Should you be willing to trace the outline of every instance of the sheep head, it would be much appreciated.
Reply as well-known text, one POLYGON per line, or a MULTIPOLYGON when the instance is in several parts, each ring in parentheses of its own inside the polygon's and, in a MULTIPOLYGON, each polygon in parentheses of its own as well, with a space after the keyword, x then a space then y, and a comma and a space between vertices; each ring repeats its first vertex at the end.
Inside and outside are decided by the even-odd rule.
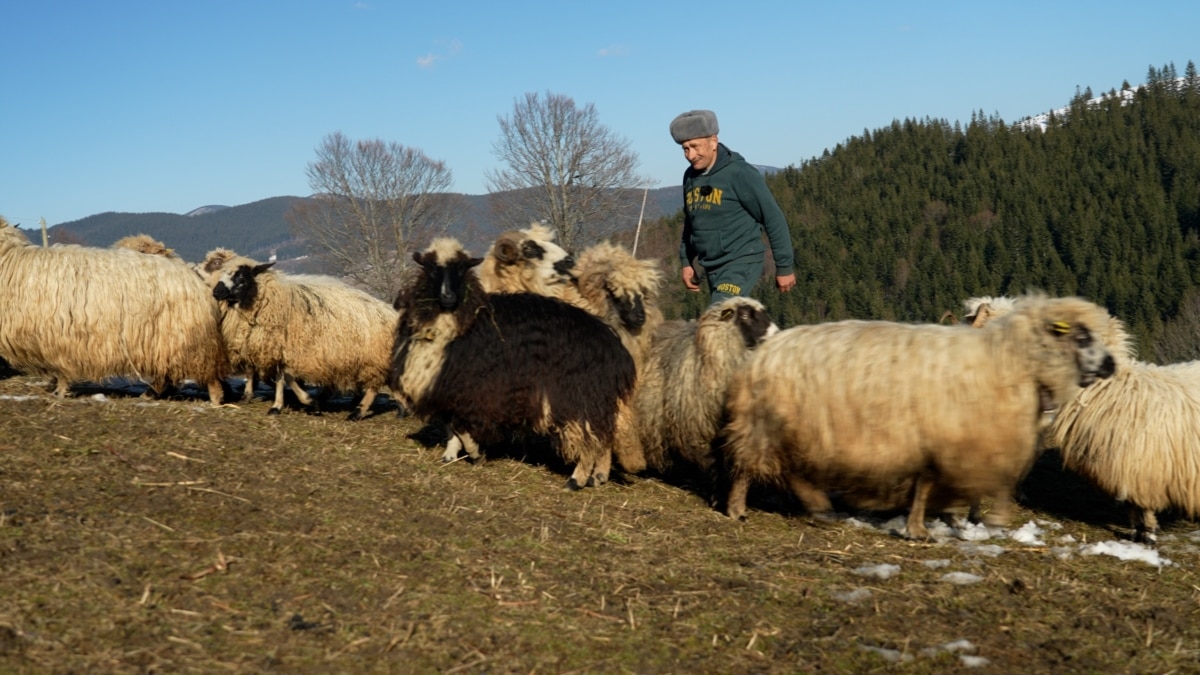
POLYGON ((1110 324, 1114 321, 1103 308, 1080 298, 1069 297, 1051 298, 1035 294, 1021 297, 1014 302, 1012 311, 988 322, 981 330, 994 331, 996 335, 1013 330, 1032 333, 1042 360, 1061 359, 1064 352, 1069 353, 1077 374, 1077 385, 1084 388, 1099 379, 1111 377, 1117 370, 1117 362, 1103 338, 1112 330, 1110 324))
POLYGON ((13 248, 30 245, 30 241, 22 231, 17 227, 10 224, 0 216, 0 249, 13 248))
POLYGON ((554 232, 539 224, 535 224, 524 230, 512 230, 502 233, 493 244, 479 269, 479 274, 487 292, 531 292, 541 294, 552 294, 553 287, 567 283, 572 280, 571 273, 576 264, 571 254, 553 242, 554 232))
MULTIPOLYGON (((980 328, 992 321, 1011 313, 1022 300, 1003 296, 991 297, 985 296, 964 300, 964 307, 966 311, 962 322, 976 328, 980 328)), ((1135 360, 1136 355, 1131 338, 1121 320, 1107 315, 1107 321, 1098 336, 1111 353, 1118 369, 1123 368, 1135 360)))
POLYGON ((647 306, 655 307, 662 275, 654 261, 637 259, 625 248, 606 242, 602 242, 590 247, 580 255, 574 282, 580 296, 592 307, 605 313, 615 312, 617 318, 628 331, 636 334, 647 323, 647 306))
POLYGON ((166 247, 165 244, 145 234, 138 234, 125 237, 115 242, 111 247, 117 249, 122 248, 149 255, 158 255, 164 257, 175 259, 180 259, 173 249, 166 247))
POLYGON ((394 303, 394 307, 408 316, 410 321, 417 323, 426 321, 443 312, 456 313, 476 298, 482 301, 483 292, 479 281, 470 274, 470 270, 483 262, 482 258, 472 258, 456 239, 449 238, 438 238, 423 252, 414 252, 413 259, 419 267, 418 273, 407 287, 400 292, 394 303))
POLYGON ((757 347, 764 340, 778 332, 778 327, 771 319, 764 306, 756 300, 743 297, 732 297, 710 306, 701 316, 699 320, 701 334, 716 330, 728 330, 727 326, 733 326, 739 335, 745 348, 749 350, 757 347))
POLYGON ((224 271, 218 279, 212 291, 214 298, 220 302, 243 309, 248 309, 253 306, 258 293, 258 276, 272 267, 274 262, 258 264, 243 263, 224 271))

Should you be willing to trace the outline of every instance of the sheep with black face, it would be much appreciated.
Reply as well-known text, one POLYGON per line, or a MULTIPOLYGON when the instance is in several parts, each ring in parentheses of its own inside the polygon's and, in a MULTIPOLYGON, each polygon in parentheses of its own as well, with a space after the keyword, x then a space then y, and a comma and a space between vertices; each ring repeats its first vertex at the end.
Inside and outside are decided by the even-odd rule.
POLYGON ((296 381, 332 387, 340 391, 363 391, 362 400, 348 418, 355 421, 366 417, 378 392, 386 383, 397 313, 387 303, 331 277, 308 275, 286 275, 272 269, 273 263, 260 263, 220 248, 210 253, 199 268, 224 310, 220 326, 232 362, 237 371, 276 379, 276 397, 267 414, 278 414, 283 408, 284 385, 290 386, 303 405, 315 410, 313 400, 296 381))
POLYGON ((415 414, 446 419, 453 434, 472 458, 480 457, 480 447, 502 442, 515 433, 528 432, 549 438, 562 458, 575 466, 567 486, 576 489, 608 481, 619 416, 627 413, 635 375, 633 360, 609 326, 587 312, 552 298, 528 293, 486 293, 472 270, 483 259, 470 257, 454 239, 436 239, 426 251, 412 256, 420 268, 415 280, 398 295, 395 305, 402 317, 397 329, 389 384, 415 414))

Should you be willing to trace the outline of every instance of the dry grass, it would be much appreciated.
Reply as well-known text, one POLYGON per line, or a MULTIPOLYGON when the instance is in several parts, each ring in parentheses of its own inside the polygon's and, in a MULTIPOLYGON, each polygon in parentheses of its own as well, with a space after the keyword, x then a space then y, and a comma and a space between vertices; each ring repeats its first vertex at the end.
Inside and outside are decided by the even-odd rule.
MULTIPOLYGON (((1047 548, 1000 541, 1006 552, 987 558, 954 543, 919 544, 843 524, 818 525, 761 500, 746 523, 730 522, 694 493, 652 478, 636 478, 574 493, 562 489, 567 476, 556 463, 530 455, 442 465, 438 453, 405 438, 418 424, 386 410, 360 423, 347 423, 348 402, 320 418, 293 412, 268 418, 265 403, 215 409, 198 400, 147 401, 106 390, 106 398, 53 399, 34 378, 0 378, 0 567, 0 669, 6 672, 129 671, 210 672, 794 672, 808 670, 938 672, 963 667, 959 655, 936 647, 966 639, 987 663, 972 672, 1196 672, 1200 667, 1200 582, 1193 573, 1198 553, 1187 537, 1195 524, 1169 521, 1162 553, 1176 563, 1165 568, 1103 556, 1058 557, 1047 548), (859 566, 899 564, 899 576, 876 581, 853 574, 859 566), (947 571, 971 572, 984 580, 966 587, 941 581, 947 571), (949 560, 948 568, 929 568, 927 560, 949 560), (855 589, 866 598, 839 600, 855 589)), ((1078 542, 1111 539, 1125 532, 1123 511, 1046 462, 1028 480, 1016 525, 1031 518, 1058 521, 1078 542)))

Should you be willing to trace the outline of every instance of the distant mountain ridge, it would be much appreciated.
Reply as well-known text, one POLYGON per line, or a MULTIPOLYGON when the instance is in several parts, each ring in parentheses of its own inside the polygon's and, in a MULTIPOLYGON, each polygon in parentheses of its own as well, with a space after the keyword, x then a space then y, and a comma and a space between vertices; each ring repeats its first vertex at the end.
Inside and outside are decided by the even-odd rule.
MULTIPOLYGON (((143 233, 161 241, 188 261, 201 261, 209 251, 221 246, 258 260, 266 260, 272 256, 281 261, 303 257, 307 254, 305 243, 293 235, 285 216, 288 211, 309 197, 281 196, 235 206, 209 205, 199 207, 184 214, 106 212, 47 228, 52 240, 105 247, 126 236, 143 233)), ((460 238, 470 250, 485 247, 501 229, 492 218, 488 195, 464 195, 467 207, 462 222, 451 227, 447 234, 460 238)), ((673 214, 682 208, 682 195, 679 186, 651 189, 647 195, 644 219, 651 220, 673 214)))

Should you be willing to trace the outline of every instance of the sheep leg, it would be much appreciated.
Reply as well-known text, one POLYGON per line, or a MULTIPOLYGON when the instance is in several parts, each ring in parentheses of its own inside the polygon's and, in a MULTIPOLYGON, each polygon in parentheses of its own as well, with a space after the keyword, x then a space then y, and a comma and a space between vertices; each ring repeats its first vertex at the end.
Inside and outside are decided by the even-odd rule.
POLYGON ((934 486, 933 477, 927 473, 922 473, 917 478, 913 490, 913 496, 909 514, 906 525, 905 534, 907 538, 919 540, 929 540, 930 536, 924 522, 928 500, 934 486))
POLYGON ((52 377, 48 388, 53 391, 54 395, 58 398, 62 399, 67 397, 69 393, 69 382, 67 378, 59 376, 60 377, 52 377))
POLYGON ((594 459, 589 454, 583 453, 577 463, 571 476, 566 483, 566 488, 570 490, 575 491, 582 489, 589 484, 595 465, 594 459))
POLYGON ((480 460, 482 456, 481 450, 479 445, 469 434, 464 432, 455 434, 453 438, 459 439, 463 449, 467 454, 468 458, 473 462, 480 460))
POLYGON ((245 375, 245 383, 242 396, 242 402, 247 404, 253 401, 255 386, 255 374, 251 372, 245 375))
POLYGON ((612 452, 608 449, 604 447, 600 447, 593 450, 598 453, 596 462, 587 480, 587 487, 595 487, 603 484, 607 482, 611 471, 612 461, 612 452))
POLYGON ((825 492, 817 488, 809 481, 797 475, 792 474, 787 477, 789 486, 793 494, 803 505, 810 514, 818 518, 827 518, 832 511, 832 504, 825 492))
POLYGON ((729 517, 736 520, 745 520, 746 500, 749 484, 749 478, 743 474, 737 472, 732 478, 730 482, 729 491, 726 500, 726 512, 729 517))
POLYGON ((224 399, 224 389, 222 383, 219 379, 215 379, 207 384, 207 389, 211 404, 214 406, 220 406, 224 399))
POLYGON ((270 415, 280 415, 282 410, 284 401, 285 378, 281 377, 277 377, 275 383, 275 395, 273 403, 267 414, 270 415))
POLYGON ((376 398, 378 390, 373 387, 367 387, 359 404, 354 412, 352 412, 348 418, 349 421, 358 421, 367 417, 374 400, 376 398))
POLYGON ((452 433, 448 439, 446 449, 442 455, 442 459, 443 463, 449 463, 458 459, 459 452, 463 450, 464 444, 458 435, 452 433))
POLYGON ((1012 502, 1010 495, 1010 491, 1006 490, 993 495, 993 504, 992 508, 987 515, 982 517, 982 522, 987 525, 993 527, 1003 527, 1008 525, 1010 519, 1012 502))
POLYGON ((636 473, 646 470, 647 462, 633 411, 627 404, 622 403, 616 418, 617 431, 614 452, 618 463, 626 473, 636 473))
POLYGON ((1159 528, 1156 515, 1154 510, 1140 507, 1136 505, 1131 505, 1131 516, 1135 529, 1135 535, 1134 540, 1150 546, 1157 546, 1159 528))
POLYGON ((316 415, 320 415, 320 411, 313 399, 303 388, 295 378, 289 374, 285 373, 284 378, 288 386, 296 396, 309 414, 316 415))

